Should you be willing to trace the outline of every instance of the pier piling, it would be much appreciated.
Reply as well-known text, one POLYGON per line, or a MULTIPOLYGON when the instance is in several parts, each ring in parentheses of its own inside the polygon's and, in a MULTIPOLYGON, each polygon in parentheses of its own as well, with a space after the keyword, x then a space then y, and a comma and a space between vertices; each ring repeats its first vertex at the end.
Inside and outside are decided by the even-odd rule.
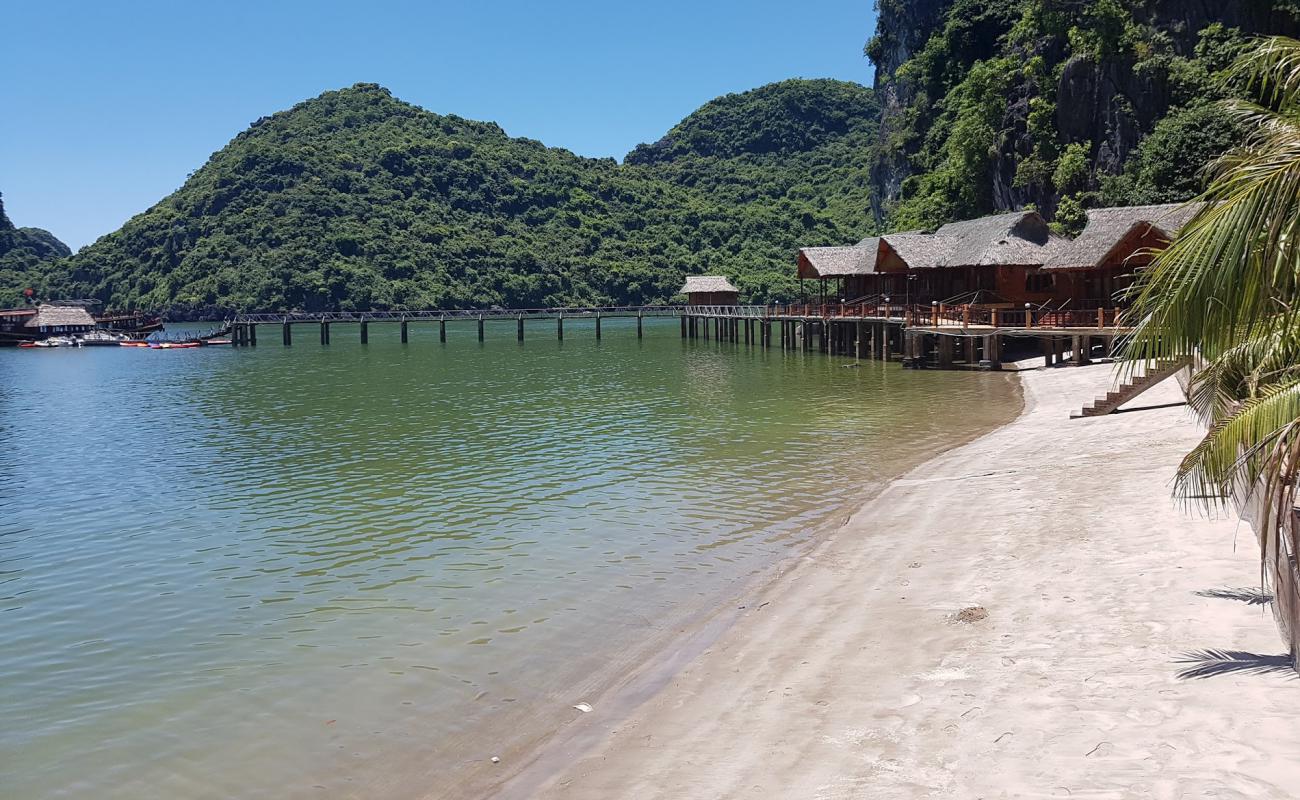
POLYGON ((292 342, 292 330, 291 325, 287 320, 282 323, 282 344, 285 346, 291 346, 292 342))
POLYGON ((479 342, 484 342, 484 315, 480 313, 477 319, 477 338, 479 342))
POLYGON ((522 342, 524 341, 524 318, 521 313, 517 318, 517 341, 522 342))
POLYGON ((557 338, 559 341, 563 341, 564 332, 563 329, 563 314, 559 313, 557 316, 557 338))
POLYGON ((409 336, 408 322, 405 318, 400 321, 400 341, 404 344, 409 342, 409 336))
POLYGON ((600 312, 597 312, 595 318, 595 338, 599 341, 601 338, 601 325, 602 317, 600 312))
POLYGON ((368 343, 368 322, 363 319, 360 323, 360 341, 363 345, 368 343))
POLYGON ((439 337, 440 343, 446 343, 446 322, 445 318, 439 318, 439 337))

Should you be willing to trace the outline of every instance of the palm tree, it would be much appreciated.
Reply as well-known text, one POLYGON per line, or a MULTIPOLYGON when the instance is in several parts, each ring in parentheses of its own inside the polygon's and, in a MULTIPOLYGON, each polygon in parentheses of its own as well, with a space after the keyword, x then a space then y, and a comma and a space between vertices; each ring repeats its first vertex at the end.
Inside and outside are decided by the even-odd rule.
POLYGON ((1194 356, 1204 367, 1193 377, 1189 398, 1193 409, 1211 425, 1206 436, 1180 465, 1175 492, 1188 503, 1215 506, 1236 502, 1256 511, 1253 520, 1261 542, 1262 568, 1277 567, 1284 552, 1300 552, 1291 521, 1300 469, 1300 41, 1280 37, 1262 39, 1231 68, 1228 78, 1259 101, 1226 101, 1224 110, 1240 119, 1249 133, 1243 144, 1211 165, 1204 204, 1175 240, 1157 256, 1134 290, 1131 315, 1136 331, 1126 351, 1129 366, 1168 356, 1194 356))

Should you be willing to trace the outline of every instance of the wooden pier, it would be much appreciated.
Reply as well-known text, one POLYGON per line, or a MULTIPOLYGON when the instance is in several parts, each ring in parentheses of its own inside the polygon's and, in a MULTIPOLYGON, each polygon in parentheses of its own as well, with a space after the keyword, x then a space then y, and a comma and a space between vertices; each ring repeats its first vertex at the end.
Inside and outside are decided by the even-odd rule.
POLYGON ((566 321, 592 321, 595 339, 601 339, 604 319, 636 318, 636 336, 644 337, 644 318, 678 318, 681 338, 896 362, 911 367, 1000 369, 1007 343, 1014 343, 1021 352, 1035 345, 1049 365, 1068 359, 1079 364, 1088 363, 1099 346, 1105 356, 1128 330, 1118 325, 1117 309, 1068 310, 1039 308, 997 309, 936 304, 928 305, 876 304, 845 304, 622 306, 540 309, 508 309, 239 314, 216 333, 229 336, 235 346, 257 346, 259 326, 279 326, 282 345, 292 346, 295 325, 318 328, 320 344, 329 345, 337 325, 356 326, 358 342, 368 344, 370 324, 396 324, 401 342, 409 343, 412 327, 437 327, 439 342, 447 342, 447 325, 473 326, 479 342, 484 341, 487 322, 514 322, 517 342, 525 341, 525 322, 553 321, 555 338, 564 340, 566 321))

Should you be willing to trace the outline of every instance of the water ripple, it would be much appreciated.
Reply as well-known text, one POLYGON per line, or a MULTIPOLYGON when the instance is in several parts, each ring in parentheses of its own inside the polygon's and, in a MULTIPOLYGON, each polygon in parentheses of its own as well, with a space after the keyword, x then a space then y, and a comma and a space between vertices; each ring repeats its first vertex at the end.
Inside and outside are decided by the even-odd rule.
POLYGON ((364 349, 340 328, 332 346, 157 352, 130 350, 0 351, 0 664, 0 713, 17 723, 0 727, 0 794, 7 798, 347 797, 359 786, 382 785, 395 796, 422 795, 432 767, 454 767, 482 730, 512 731, 555 702, 553 694, 615 667, 691 607, 704 607, 834 518, 867 487, 942 444, 954 426, 975 429, 1006 417, 1011 390, 1000 376, 902 371, 873 364, 847 371, 840 360, 680 341, 675 323, 650 323, 640 342, 629 324, 610 321, 599 345, 580 321, 568 324, 563 345, 546 336, 516 347, 513 326, 493 328, 480 348, 470 327, 452 330, 447 346, 416 325, 408 347, 379 325, 364 349))

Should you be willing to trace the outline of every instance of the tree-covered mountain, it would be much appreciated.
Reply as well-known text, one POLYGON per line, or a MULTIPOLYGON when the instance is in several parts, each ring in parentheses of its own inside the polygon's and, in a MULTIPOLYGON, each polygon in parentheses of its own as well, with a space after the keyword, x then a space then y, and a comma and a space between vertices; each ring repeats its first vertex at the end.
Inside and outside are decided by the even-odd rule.
POLYGON ((878 28, 865 49, 877 67, 876 88, 884 109, 872 166, 876 217, 888 228, 934 227, 947 221, 1032 205, 1055 217, 1066 230, 1080 224, 1085 206, 1175 201, 1190 198, 1201 188, 1199 170, 1241 137, 1236 124, 1211 105, 1236 89, 1223 73, 1250 35, 1299 33, 1297 0, 1235 0, 1231 2, 1168 0, 879 0, 878 28))
POLYGON ((4 210, 3 200, 0 196, 0 285, 11 290, 7 292, 11 303, 27 286, 27 281, 34 277, 39 277, 39 273, 55 261, 70 255, 70 248, 48 231, 38 228, 14 226, 4 210))
MULTIPOLYGON (((509 137, 496 125, 431 113, 397 100, 378 85, 362 84, 325 94, 258 121, 216 153, 175 192, 87 248, 35 277, 44 294, 98 297, 113 306, 163 308, 184 313, 211 313, 236 309, 341 309, 552 305, 667 301, 689 273, 730 274, 751 299, 763 300, 792 294, 790 260, 797 246, 853 241, 870 231, 868 161, 879 109, 869 88, 831 80, 793 80, 714 100, 681 122, 661 142, 637 148, 624 165, 609 159, 589 159, 527 139, 509 137)), ((18 284, 8 279, 0 290, 11 294, 18 284)))

